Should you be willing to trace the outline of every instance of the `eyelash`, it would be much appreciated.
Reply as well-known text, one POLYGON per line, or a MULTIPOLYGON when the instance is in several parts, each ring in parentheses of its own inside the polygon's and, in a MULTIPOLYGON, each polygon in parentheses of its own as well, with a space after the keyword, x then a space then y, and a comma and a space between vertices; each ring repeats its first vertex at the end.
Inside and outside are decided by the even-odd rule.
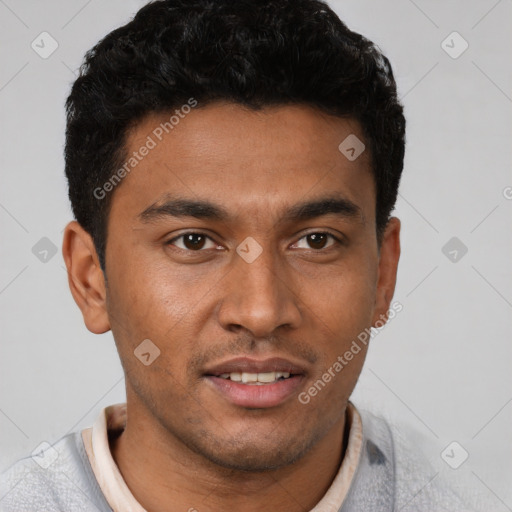
MULTIPOLYGON (((311 235, 316 234, 320 234, 327 235, 333 239, 334 239, 335 243, 331 245, 326 248, 318 249, 310 249, 311 251, 320 253, 328 250, 338 243, 339 246, 343 245, 343 241, 338 237, 329 232, 323 231, 316 231, 307 233, 297 240, 299 241, 311 235)), ((180 235, 169 240, 164 245, 174 245, 173 243, 178 240, 188 235, 199 235, 207 238, 212 241, 213 241, 211 237, 204 233, 196 231, 191 231, 180 234, 180 235)), ((177 246, 176 249, 182 251, 190 253, 197 253, 204 252, 209 249, 200 249, 195 251, 190 249, 183 249, 177 246)))

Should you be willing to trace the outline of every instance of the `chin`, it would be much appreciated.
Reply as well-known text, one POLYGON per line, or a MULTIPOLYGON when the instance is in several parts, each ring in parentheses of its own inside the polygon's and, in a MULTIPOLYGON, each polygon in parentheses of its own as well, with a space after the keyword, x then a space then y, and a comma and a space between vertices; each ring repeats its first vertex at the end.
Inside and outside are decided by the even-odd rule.
POLYGON ((288 466, 301 459, 315 443, 315 439, 308 439, 291 436, 282 437, 277 434, 273 437, 269 434, 263 438, 248 438, 247 433, 228 439, 211 438, 208 444, 204 444, 205 438, 203 437, 200 443, 196 444, 189 439, 188 447, 211 462, 224 468, 244 472, 264 472, 288 466))
POLYGON ((301 458, 307 450, 296 451, 279 451, 276 449, 263 450, 257 447, 246 447, 248 448, 236 450, 231 453, 202 453, 206 457, 212 462, 224 468, 241 472, 249 472, 253 473, 264 472, 274 470, 291 465, 301 458))

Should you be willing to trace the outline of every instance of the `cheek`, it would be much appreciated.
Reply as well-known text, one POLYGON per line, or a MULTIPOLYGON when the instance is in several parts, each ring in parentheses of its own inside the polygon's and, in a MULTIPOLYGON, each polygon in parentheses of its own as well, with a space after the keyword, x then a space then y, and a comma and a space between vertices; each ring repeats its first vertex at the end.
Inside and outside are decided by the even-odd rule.
POLYGON ((151 262, 135 258, 133 262, 124 262, 122 273, 114 274, 113 287, 116 303, 121 304, 125 314, 128 314, 130 321, 138 320, 150 330, 165 326, 159 325, 162 319, 167 318, 167 329, 172 327, 172 321, 177 322, 193 309, 194 299, 197 295, 194 291, 194 284, 183 271, 175 267, 156 262, 151 262))
POLYGON ((348 333, 353 330, 363 329, 371 323, 372 314, 375 303, 376 279, 376 271, 369 258, 363 256, 347 259, 325 273, 303 277, 302 285, 304 292, 304 299, 310 308, 322 318, 331 328, 334 333, 348 333))
POLYGON ((314 314, 310 315, 314 323, 314 329, 318 336, 318 350, 322 352, 322 361, 312 382, 329 380, 323 398, 326 408, 330 401, 342 402, 348 398, 353 389, 362 369, 368 348, 369 335, 375 301, 376 272, 371 259, 363 255, 350 261, 346 260, 338 266, 335 272, 316 281, 316 285, 304 284, 308 307, 314 314))
POLYGON ((189 293, 190 289, 185 287, 186 293, 182 292, 175 276, 165 272, 159 272, 155 266, 139 266, 138 270, 132 267, 113 281, 110 292, 112 306, 109 311, 112 331, 126 377, 133 389, 148 402, 155 402, 165 397, 172 399, 174 403, 180 403, 183 387, 186 378, 187 360, 190 356, 191 348, 187 342, 195 337, 191 330, 194 301, 189 293))
POLYGON ((124 368, 129 368, 136 372, 146 370, 145 374, 160 375, 161 381, 167 380, 163 374, 167 370, 180 379, 185 378, 186 362, 193 351, 201 325, 198 317, 203 309, 211 283, 216 283, 218 279, 208 280, 206 276, 192 277, 190 272, 186 273, 167 264, 144 262, 133 257, 133 262, 125 261, 122 272, 113 271, 109 291, 109 314, 113 333, 124 368), (149 373, 134 357, 134 351, 147 338, 161 351, 158 357, 151 365, 149 373))

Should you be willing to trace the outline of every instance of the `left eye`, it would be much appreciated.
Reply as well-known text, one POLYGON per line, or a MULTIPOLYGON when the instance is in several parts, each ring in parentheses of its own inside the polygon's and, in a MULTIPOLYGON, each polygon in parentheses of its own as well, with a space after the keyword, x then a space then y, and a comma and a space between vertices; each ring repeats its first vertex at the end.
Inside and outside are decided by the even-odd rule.
POLYGON ((306 240, 306 242, 310 245, 309 249, 310 248, 318 250, 324 249, 331 246, 340 241, 334 236, 329 233, 319 232, 311 233, 301 238, 297 244, 302 240, 306 240), (329 238, 334 241, 332 244, 326 246, 326 243, 329 238))

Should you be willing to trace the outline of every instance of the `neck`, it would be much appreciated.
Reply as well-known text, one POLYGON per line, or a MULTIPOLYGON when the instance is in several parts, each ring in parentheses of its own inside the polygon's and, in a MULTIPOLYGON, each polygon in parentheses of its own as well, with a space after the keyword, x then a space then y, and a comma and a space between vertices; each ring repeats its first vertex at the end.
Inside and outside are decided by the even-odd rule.
POLYGON ((242 472, 219 466, 190 450, 166 431, 156 428, 146 415, 138 414, 137 407, 133 407, 128 399, 127 404, 129 413, 125 430, 115 439, 110 440, 112 455, 126 483, 136 500, 147 510, 153 512, 168 511, 212 512, 225 510, 242 509, 247 512, 260 511, 266 508, 288 512, 301 512, 312 509, 322 499, 335 477, 345 453, 348 431, 346 427, 345 414, 309 452, 297 462, 289 466, 265 472, 242 472))

